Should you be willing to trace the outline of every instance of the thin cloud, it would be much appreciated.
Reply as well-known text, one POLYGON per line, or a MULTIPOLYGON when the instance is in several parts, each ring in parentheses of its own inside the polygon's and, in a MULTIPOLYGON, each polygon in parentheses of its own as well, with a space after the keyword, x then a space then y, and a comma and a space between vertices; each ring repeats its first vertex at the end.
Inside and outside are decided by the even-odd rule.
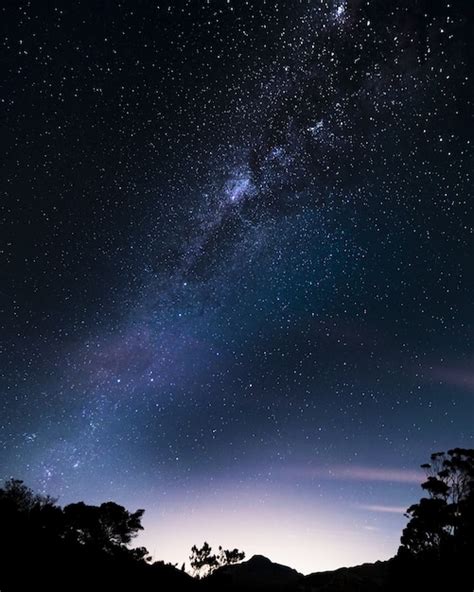
POLYGON ((401 515, 405 513, 407 508, 400 506, 376 505, 359 505, 358 507, 361 509, 366 510, 371 512, 397 514, 401 515))
POLYGON ((474 391, 474 373, 472 370, 458 367, 439 367, 433 369, 431 373, 434 378, 446 384, 467 389, 467 390, 474 391))
POLYGON ((346 481, 379 482, 404 483, 415 484, 421 484, 426 476, 420 471, 400 468, 388 469, 378 468, 363 466, 337 466, 328 469, 314 468, 294 468, 289 471, 292 475, 312 479, 337 480, 346 481))
POLYGON ((358 467, 339 467, 328 471, 332 478, 344 480, 373 481, 405 483, 414 483, 418 484, 422 482, 424 478, 424 474, 419 471, 404 469, 384 469, 360 466, 358 467))

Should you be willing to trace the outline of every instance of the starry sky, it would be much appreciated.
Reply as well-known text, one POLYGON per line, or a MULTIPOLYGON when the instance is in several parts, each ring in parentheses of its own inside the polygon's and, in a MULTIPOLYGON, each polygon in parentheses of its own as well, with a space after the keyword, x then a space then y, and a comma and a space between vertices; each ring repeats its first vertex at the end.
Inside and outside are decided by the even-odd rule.
POLYGON ((21 478, 33 488, 59 496, 59 502, 115 500, 131 509, 145 507, 145 532, 139 539, 157 559, 183 563, 192 544, 221 544, 259 553, 306 573, 390 557, 396 551, 406 508, 421 496, 419 467, 433 451, 474 444, 473 247, 471 184, 472 86, 469 79, 472 3, 467 0, 224 0, 20 2, 3 2, 0 21, 2 48, 0 246, 0 476, 21 478))

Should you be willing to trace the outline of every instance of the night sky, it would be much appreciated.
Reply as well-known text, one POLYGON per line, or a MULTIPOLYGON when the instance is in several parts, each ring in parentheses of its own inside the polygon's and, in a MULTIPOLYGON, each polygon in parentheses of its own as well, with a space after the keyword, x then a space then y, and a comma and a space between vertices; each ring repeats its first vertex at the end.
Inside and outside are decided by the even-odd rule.
POLYGON ((406 508, 421 497, 419 465, 434 451, 474 444, 474 277, 471 185, 472 87, 469 80, 472 10, 471 0, 233 0, 20 2, 2 2, 0 21, 2 39, 0 249, 0 478, 19 477, 34 489, 59 496, 59 502, 113 500, 132 509, 145 507, 145 534, 138 539, 158 559, 183 563, 193 544, 235 546, 307 572, 387 558, 396 553, 406 508))

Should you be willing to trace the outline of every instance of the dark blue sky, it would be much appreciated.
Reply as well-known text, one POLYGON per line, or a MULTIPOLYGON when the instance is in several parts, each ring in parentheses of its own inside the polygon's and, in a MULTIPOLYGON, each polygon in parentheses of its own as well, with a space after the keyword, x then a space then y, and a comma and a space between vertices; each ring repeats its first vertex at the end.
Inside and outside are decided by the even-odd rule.
POLYGON ((191 545, 205 540, 261 553, 306 572, 387 557, 395 552, 404 520, 402 510, 420 497, 418 466, 435 450, 474 445, 472 210, 469 173, 472 168, 469 62, 470 2, 344 0, 279 2, 223 0, 169 2, 6 3, 1 10, 3 84, 2 89, 1 307, 0 476, 23 478, 31 487, 60 496, 60 501, 113 499, 132 508, 145 506, 145 543, 157 558, 183 562, 191 545))

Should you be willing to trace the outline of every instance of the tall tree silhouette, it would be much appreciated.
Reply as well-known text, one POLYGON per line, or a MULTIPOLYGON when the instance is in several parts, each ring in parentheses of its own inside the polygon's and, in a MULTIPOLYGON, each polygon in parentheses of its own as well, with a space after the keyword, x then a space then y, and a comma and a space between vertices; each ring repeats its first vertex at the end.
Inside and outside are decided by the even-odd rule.
POLYGON ((431 462, 420 466, 427 471, 427 479, 421 486, 429 495, 407 509, 406 516, 410 519, 401 536, 401 543, 397 556, 404 568, 416 572, 427 586, 429 581, 440 589, 455 579, 457 590, 472 590, 474 583, 474 570, 470 569, 474 553, 474 449, 455 448, 446 452, 439 452, 431 454, 431 462))
POLYGON ((416 555, 429 553, 438 556, 446 549, 461 551, 468 543, 472 544, 473 527, 472 520, 472 507, 474 500, 474 450, 455 448, 446 453, 440 452, 431 455, 431 462, 420 466, 428 472, 427 481, 422 484, 422 488, 429 494, 429 498, 422 498, 419 503, 413 505, 406 511, 410 520, 401 537, 401 551, 416 555))

